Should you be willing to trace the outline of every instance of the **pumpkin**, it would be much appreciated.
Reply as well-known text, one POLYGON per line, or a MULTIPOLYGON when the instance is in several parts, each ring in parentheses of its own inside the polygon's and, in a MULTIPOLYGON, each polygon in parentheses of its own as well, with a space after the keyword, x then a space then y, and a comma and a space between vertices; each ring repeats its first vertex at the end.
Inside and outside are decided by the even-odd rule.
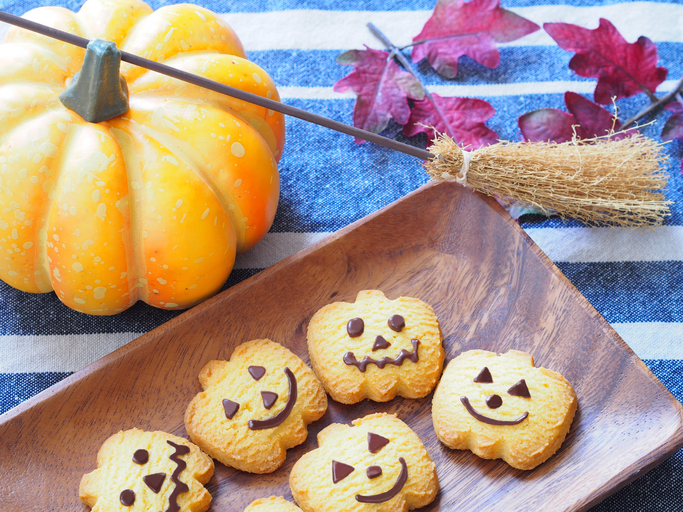
MULTIPOLYGON (((125 310, 139 300, 164 309, 188 308, 219 291, 232 269, 236 253, 250 249, 264 236, 273 222, 279 195, 278 161, 284 144, 283 115, 125 63, 119 69, 128 86, 130 110, 103 122, 88 122, 58 99, 82 66, 86 50, 24 30, 12 28, 0 50, 0 278, 13 287, 33 294, 54 291, 62 302, 73 309, 95 315, 109 315, 125 310)), ((28 12, 24 17, 86 38, 113 41, 120 49, 269 98, 280 100, 274 82, 263 70, 246 59, 243 47, 232 29, 212 11, 185 3, 153 10, 140 0, 88 0, 77 14, 61 7, 41 7, 28 12)))

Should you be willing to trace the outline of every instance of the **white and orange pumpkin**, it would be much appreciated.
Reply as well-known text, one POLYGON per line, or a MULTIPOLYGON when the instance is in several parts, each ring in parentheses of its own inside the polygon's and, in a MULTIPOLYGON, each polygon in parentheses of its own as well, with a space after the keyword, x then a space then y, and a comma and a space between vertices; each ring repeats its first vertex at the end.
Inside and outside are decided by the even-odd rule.
MULTIPOLYGON (((58 98, 81 68, 86 50, 20 29, 11 29, 0 47, 0 278, 17 289, 35 293, 54 291, 62 302, 75 310, 100 316, 121 312, 140 300, 165 309, 187 308, 219 291, 232 269, 236 253, 251 249, 271 227, 279 195, 278 161, 285 141, 283 115, 124 63, 120 70, 128 85, 130 110, 105 122, 90 123, 62 104, 58 98)), ((89 39, 98 38, 113 41, 121 49, 273 100, 280 100, 272 80, 262 69, 247 60, 240 41, 230 27, 213 12, 189 3, 167 6, 155 11, 140 0, 88 0, 77 14, 60 7, 42 7, 28 12, 24 17, 89 39)))

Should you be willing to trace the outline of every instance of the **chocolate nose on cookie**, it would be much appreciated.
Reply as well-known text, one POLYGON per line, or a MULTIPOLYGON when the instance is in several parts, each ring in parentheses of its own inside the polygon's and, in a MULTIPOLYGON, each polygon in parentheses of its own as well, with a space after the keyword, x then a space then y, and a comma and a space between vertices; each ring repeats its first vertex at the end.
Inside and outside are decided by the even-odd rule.
POLYGON ((503 403, 502 399, 499 395, 495 394, 488 396, 485 401, 486 401, 487 406, 491 409, 495 409, 500 407, 503 403))

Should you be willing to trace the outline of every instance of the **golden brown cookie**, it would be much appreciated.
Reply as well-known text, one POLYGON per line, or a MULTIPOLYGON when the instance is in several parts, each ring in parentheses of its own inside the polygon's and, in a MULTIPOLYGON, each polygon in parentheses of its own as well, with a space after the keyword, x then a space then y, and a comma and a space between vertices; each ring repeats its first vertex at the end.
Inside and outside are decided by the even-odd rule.
POLYGON ((438 381, 443 365, 444 353, 438 319, 430 306, 417 298, 404 297, 389 301, 381 291, 375 290, 360 291, 354 303, 338 302, 327 305, 314 314, 308 326, 308 347, 312 366, 326 390, 334 400, 347 404, 356 403, 366 398, 381 402, 391 400, 397 395, 407 398, 420 398, 429 394, 438 381))
POLYGON ((274 471, 284 463, 287 449, 303 443, 307 436, 307 424, 320 419, 327 409, 327 398, 323 388, 312 371, 301 359, 278 343, 265 339, 259 339, 240 344, 234 351, 230 361, 211 361, 200 371, 199 380, 204 391, 195 396, 185 412, 185 426, 192 440, 207 453, 224 464, 252 473, 268 473, 274 471))
POLYGON ((83 476, 81 480, 79 492, 81 500, 92 508, 93 512, 127 511, 134 512, 157 511, 188 512, 202 512, 207 510, 211 502, 211 496, 204 486, 214 473, 214 462, 196 446, 185 439, 161 431, 149 432, 133 429, 119 432, 106 440, 97 454, 97 469, 83 476))
POLYGON ((420 439, 406 424, 392 415, 381 413, 366 416, 353 421, 353 425, 333 424, 322 430, 317 436, 319 447, 300 458, 294 466, 290 475, 290 487, 294 498, 304 512, 363 512, 381 512, 406 511, 425 506, 434 500, 439 487, 435 466, 420 439))
POLYGON ((245 512, 301 512, 301 509, 295 505, 281 497, 272 496, 268 498, 261 498, 254 501, 243 511, 245 512))
POLYGON ((482 458, 491 459, 501 458, 517 469, 531 470, 548 459, 559 449, 569 430, 577 408, 577 397, 571 385, 561 374, 534 365, 533 356, 513 349, 502 355, 482 350, 472 350, 463 353, 449 363, 435 392, 432 407, 433 422, 437 436, 446 446, 456 449, 468 449, 482 458))

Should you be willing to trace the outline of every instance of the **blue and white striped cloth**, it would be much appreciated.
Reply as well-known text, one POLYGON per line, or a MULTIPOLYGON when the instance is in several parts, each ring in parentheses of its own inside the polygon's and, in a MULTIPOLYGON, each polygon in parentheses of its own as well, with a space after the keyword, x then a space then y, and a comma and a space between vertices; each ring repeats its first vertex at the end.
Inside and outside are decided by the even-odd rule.
MULTIPOLYGON (((676 202, 663 228, 642 231, 584 227, 577 223, 528 216, 521 225, 680 401, 683 397, 683 182, 680 171, 681 141, 675 141, 666 149, 672 157, 667 197, 676 202)), ((334 93, 331 86, 351 70, 335 63, 336 56, 347 49, 382 46, 366 29, 367 22, 375 23, 396 45, 408 44, 429 18, 435 0, 247 0, 237 2, 206 0, 197 3, 222 14, 241 38, 250 58, 271 74, 285 103, 351 124, 354 96, 334 93)), ((352 138, 294 119, 287 119, 287 143, 281 163, 282 189, 278 213, 270 234, 251 252, 240 256, 226 288, 421 186, 428 179, 416 159, 368 144, 356 145, 352 138)), ((0 414, 176 315, 140 304, 114 317, 91 317, 68 310, 53 295, 26 295, 0 282, 0 414)), ((543 30, 501 47, 501 65, 494 70, 483 67, 466 57, 460 60, 457 79, 444 81, 424 64, 417 66, 430 90, 444 96, 471 96, 488 100, 498 112, 488 123, 503 139, 520 140, 517 118, 524 113, 544 106, 564 109, 563 94, 567 89, 591 97, 596 80, 579 78, 567 68, 572 54, 562 51, 543 30)), ((683 74, 683 0, 637 2, 588 0, 504 0, 502 5, 539 24, 560 20, 595 29, 601 16, 610 20, 630 43, 643 34, 658 44, 660 64, 670 71, 657 93, 669 91, 683 74)), ((683 451, 595 507, 593 511, 681 511, 683 494, 683 451)), ((81 0, 0 0, 0 8, 18 15, 40 5, 61 5, 78 11, 81 0)), ((643 95, 618 102, 625 118, 636 112, 647 100, 643 95)), ((644 133, 657 138, 669 113, 663 112, 644 133)), ((398 125, 388 127, 387 135, 403 140, 398 125)), ((155 9, 168 2, 150 1, 155 9)))

